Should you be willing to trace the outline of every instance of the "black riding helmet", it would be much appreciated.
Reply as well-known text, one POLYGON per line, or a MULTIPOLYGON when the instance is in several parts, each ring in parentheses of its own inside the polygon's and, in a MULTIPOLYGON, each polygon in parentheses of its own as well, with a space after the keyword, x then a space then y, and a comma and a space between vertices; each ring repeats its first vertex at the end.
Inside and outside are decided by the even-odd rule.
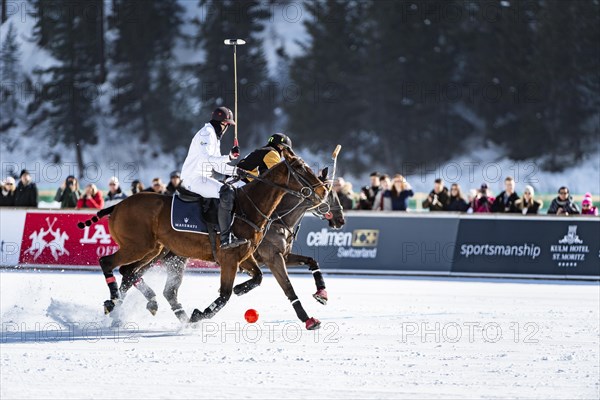
POLYGON ((213 111, 211 120, 219 122, 226 122, 226 123, 231 125, 235 125, 235 122, 233 118, 233 114, 231 110, 226 107, 219 107, 213 111))
POLYGON ((281 133, 274 133, 268 140, 268 141, 267 145, 276 148, 277 145, 282 145, 291 149, 292 149, 292 142, 290 138, 286 135, 281 133))

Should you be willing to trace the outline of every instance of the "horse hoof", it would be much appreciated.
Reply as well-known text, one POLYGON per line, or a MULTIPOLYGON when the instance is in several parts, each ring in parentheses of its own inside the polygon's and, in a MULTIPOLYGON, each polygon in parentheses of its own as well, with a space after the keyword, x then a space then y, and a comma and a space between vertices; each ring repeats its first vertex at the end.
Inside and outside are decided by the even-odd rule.
POLYGON ((320 328, 321 324, 321 322, 317 319, 311 317, 305 322, 307 331, 308 330, 315 330, 320 328))
POLYGON ((324 289, 319 289, 313 296, 318 302, 326 306, 328 299, 327 291, 324 289))
POLYGON ((197 309, 194 309, 194 310, 190 319, 189 318, 189 323, 195 323, 205 318, 204 313, 201 311, 197 309))
POLYGON ((149 312, 154 316, 156 315, 158 308, 158 303, 154 300, 152 300, 148 302, 146 307, 149 312))
POLYGON ((105 315, 107 315, 111 313, 114 309, 116 305, 114 301, 112 300, 106 300, 104 303, 104 311, 105 315))

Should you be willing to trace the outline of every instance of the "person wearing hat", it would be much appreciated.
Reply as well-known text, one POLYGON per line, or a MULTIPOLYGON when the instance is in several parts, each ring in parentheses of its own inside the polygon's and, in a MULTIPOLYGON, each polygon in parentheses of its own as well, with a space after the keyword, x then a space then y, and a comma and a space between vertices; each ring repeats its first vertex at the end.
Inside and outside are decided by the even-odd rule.
POLYGON ((533 187, 530 185, 526 185, 522 197, 516 201, 514 205, 517 212, 527 215, 538 214, 540 208, 542 208, 543 202, 534 198, 535 193, 533 187))
POLYGON ((37 208, 38 204, 38 190, 36 184, 32 180, 30 173, 25 169, 21 171, 20 180, 17 186, 15 197, 15 207, 33 207, 37 208))
POLYGON ((178 171, 172 171, 170 175, 170 180, 168 185, 167 186, 167 194, 173 196, 181 184, 181 173, 178 171))
POLYGON ((109 179, 109 184, 108 182, 109 189, 105 198, 104 199, 105 203, 105 207, 111 206, 118 203, 128 196, 122 191, 118 178, 114 176, 109 179))
POLYGON ((570 195, 569 189, 565 186, 561 186, 558 191, 558 196, 554 198, 547 212, 549 214, 563 215, 580 214, 577 204, 575 203, 570 195))
POLYGON ((249 154, 237 164, 237 167, 248 172, 248 176, 241 178, 247 183, 253 180, 252 176, 258 176, 281 161, 282 155, 281 153, 285 147, 292 149, 292 141, 288 136, 282 133, 275 133, 269 137, 265 146, 255 150, 249 154))
POLYGON ((491 207, 495 199, 491 194, 486 183, 483 183, 480 188, 472 202, 471 207, 474 213, 491 213, 491 207))
POLYGON ((76 208, 78 200, 81 198, 82 194, 81 190, 79 188, 78 182, 75 176, 69 175, 65 180, 61 186, 57 190, 54 200, 61 203, 61 208, 76 208))
POLYGON ((0 185, 0 206, 9 207, 14 206, 15 204, 16 184, 15 180, 12 176, 8 176, 0 185))
POLYGON ((598 208, 594 206, 593 205, 592 197, 591 193, 586 193, 582 202, 582 207, 581 214, 584 215, 589 215, 598 216, 598 208))
POLYGON ((235 193, 234 188, 219 181, 215 177, 215 172, 224 175, 233 175, 236 167, 229 162, 239 158, 239 149, 236 145, 231 149, 228 155, 222 155, 220 151, 220 141, 230 125, 236 125, 231 110, 225 107, 219 107, 214 110, 210 121, 196 133, 192 140, 188 153, 181 170, 181 187, 205 198, 219 198, 218 220, 221 234, 220 235, 221 249, 234 248, 247 243, 247 239, 237 239, 231 233, 231 224, 233 220, 233 210, 235 199, 235 193))

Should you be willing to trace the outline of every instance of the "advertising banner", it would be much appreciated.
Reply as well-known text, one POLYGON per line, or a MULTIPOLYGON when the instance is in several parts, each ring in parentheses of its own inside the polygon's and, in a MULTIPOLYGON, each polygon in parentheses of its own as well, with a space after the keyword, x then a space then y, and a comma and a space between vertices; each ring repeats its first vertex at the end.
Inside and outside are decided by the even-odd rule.
POLYGON ((600 220, 596 218, 569 218, 553 217, 536 219, 520 218, 503 219, 499 218, 473 219, 462 218, 460 222, 455 251, 452 272, 459 272, 567 275, 600 275, 600 220))
POLYGON ((20 255, 20 263, 26 265, 57 265, 98 266, 99 257, 111 254, 118 250, 118 246, 112 239, 108 230, 108 219, 104 218, 91 226, 82 230, 77 227, 77 223, 86 219, 89 215, 80 213, 28 212, 25 219, 20 255))
POLYGON ((406 215, 375 213, 347 213, 346 224, 340 231, 328 228, 327 223, 312 216, 306 216, 301 225, 293 251, 316 259, 324 269, 378 270, 383 271, 450 271, 454 248, 454 243, 458 227, 457 217, 440 216, 406 215))

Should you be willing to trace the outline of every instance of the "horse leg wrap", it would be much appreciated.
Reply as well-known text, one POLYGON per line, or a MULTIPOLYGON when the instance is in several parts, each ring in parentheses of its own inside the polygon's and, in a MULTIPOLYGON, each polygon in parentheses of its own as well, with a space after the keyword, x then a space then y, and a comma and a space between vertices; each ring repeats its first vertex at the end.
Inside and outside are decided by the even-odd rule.
POLYGON ((250 279, 240 284, 235 286, 233 290, 235 294, 239 296, 247 293, 253 289, 259 286, 259 284, 256 280, 252 279, 250 279))
POLYGON ((117 284, 116 279, 112 273, 109 275, 105 275, 106 282, 109 288, 111 301, 112 300, 118 299, 120 298, 118 285, 117 284))
POLYGON ((175 314, 178 319, 183 323, 187 323, 189 320, 189 318, 187 314, 180 303, 175 303, 177 304, 172 305, 171 309, 175 314))
POLYGON ((209 306, 203 312, 197 309, 194 310, 190 319, 190 322, 193 323, 203 319, 211 318, 219 311, 224 307, 227 301, 224 297, 220 296, 209 306))
POLYGON ((313 275, 313 276, 317 289, 325 289, 325 284, 322 273, 321 272, 318 266, 314 269, 310 269, 313 275))
POLYGON ((181 304, 180 307, 176 309, 173 310, 176 316, 179 320, 179 321, 183 323, 187 323, 189 320, 187 313, 181 308, 181 304))
POLYGON ((303 308, 298 298, 292 301, 292 303, 293 307, 298 317, 302 322, 306 322, 309 318, 306 312, 303 308))

